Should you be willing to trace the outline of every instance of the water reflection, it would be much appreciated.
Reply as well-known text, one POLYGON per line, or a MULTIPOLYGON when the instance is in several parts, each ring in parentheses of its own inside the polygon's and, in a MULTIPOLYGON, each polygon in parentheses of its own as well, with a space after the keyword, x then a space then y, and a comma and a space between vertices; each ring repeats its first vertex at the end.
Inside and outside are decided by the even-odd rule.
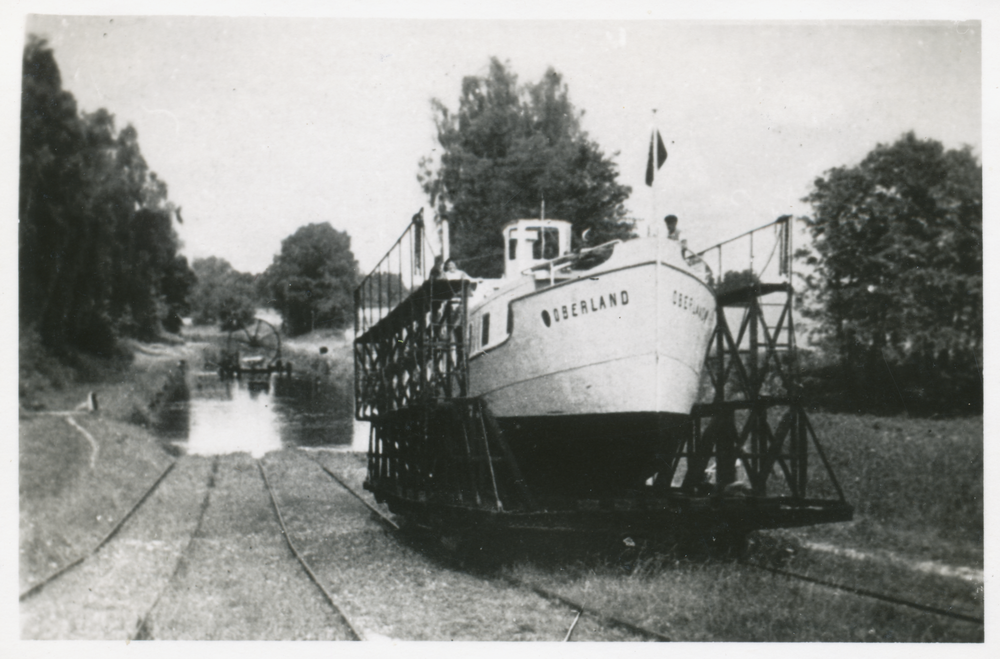
POLYGON ((281 419, 280 429, 282 442, 286 445, 311 447, 328 446, 348 446, 352 443, 353 425, 353 400, 342 395, 338 386, 313 379, 285 378, 273 378, 271 391, 274 392, 275 410, 281 419))
POLYGON ((272 377, 266 387, 259 382, 222 381, 216 376, 204 375, 196 376, 190 401, 172 405, 161 411, 156 426, 159 436, 173 447, 189 454, 206 455, 246 452, 257 458, 286 446, 313 447, 339 447, 350 450, 356 445, 367 451, 369 425, 354 422, 351 398, 345 394, 341 385, 310 378, 301 379, 272 377))
POLYGON ((353 424, 351 450, 361 452, 367 452, 369 447, 370 431, 370 422, 354 420, 353 424))
POLYGON ((238 452, 248 452, 257 459, 268 452, 281 448, 280 425, 270 393, 254 392, 249 389, 230 384, 231 398, 227 400, 213 399, 196 399, 191 401, 191 424, 185 447, 189 454, 202 455, 213 455, 238 452))

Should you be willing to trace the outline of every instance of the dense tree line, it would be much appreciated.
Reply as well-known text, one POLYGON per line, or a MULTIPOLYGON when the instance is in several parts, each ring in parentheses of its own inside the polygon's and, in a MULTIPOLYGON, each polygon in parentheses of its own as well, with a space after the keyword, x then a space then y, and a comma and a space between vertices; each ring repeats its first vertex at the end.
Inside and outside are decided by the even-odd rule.
POLYGON ((191 266, 198 280, 191 291, 190 300, 192 320, 195 324, 210 325, 217 324, 226 329, 236 327, 241 323, 247 324, 254 318, 256 309, 259 305, 254 275, 236 271, 230 263, 224 259, 212 256, 207 258, 193 260, 191 266))
MULTIPOLYGON (((294 336, 317 329, 340 329, 351 321, 353 310, 353 291, 358 279, 357 264, 350 248, 350 238, 346 232, 337 231, 328 223, 306 225, 282 241, 281 251, 262 275, 238 272, 227 260, 213 256, 194 260, 191 266, 198 279, 190 294, 192 321, 196 324, 217 325, 226 331, 250 323, 259 308, 271 307, 282 315, 284 333, 294 336)), ((398 277, 395 291, 398 300, 400 293, 398 277)))
POLYGON ((813 245, 798 254, 808 266, 806 312, 820 322, 825 346, 838 359, 827 383, 859 409, 897 409, 911 412, 952 411, 978 412, 982 410, 983 376, 982 168, 969 147, 947 151, 938 141, 918 139, 911 131, 891 145, 879 145, 857 166, 835 168, 816 180, 807 201, 813 205, 813 215, 807 219, 813 245))
POLYGON ((31 35, 24 51, 22 81, 19 210, 19 240, 20 312, 22 322, 34 327, 50 347, 72 347, 107 354, 120 334, 149 339, 165 328, 174 331, 180 328, 180 315, 187 312, 187 294, 195 279, 184 257, 177 254, 178 239, 172 225, 175 209, 167 198, 167 185, 149 170, 140 152, 137 133, 132 126, 116 131, 113 116, 104 108, 92 113, 79 113, 74 96, 63 89, 59 67, 47 42, 31 35))
POLYGON ((283 331, 293 336, 321 328, 342 328, 353 319, 353 294, 358 278, 358 265, 350 248, 350 236, 325 223, 306 225, 282 241, 281 250, 261 277, 259 285, 262 296, 283 315, 283 331))
POLYGON ((424 158, 418 177, 439 218, 448 219, 452 237, 451 253, 468 273, 477 276, 498 277, 503 270, 501 227, 510 219, 539 217, 544 199, 546 217, 572 221, 577 235, 590 228, 593 243, 631 235, 631 224, 625 221, 624 202, 632 190, 617 183, 617 167, 580 127, 581 115, 569 101, 568 90, 559 73, 550 68, 539 83, 518 86, 516 75, 494 57, 486 76, 468 76, 463 79, 458 111, 452 112, 439 100, 432 101, 438 138, 442 153, 439 162, 424 158))

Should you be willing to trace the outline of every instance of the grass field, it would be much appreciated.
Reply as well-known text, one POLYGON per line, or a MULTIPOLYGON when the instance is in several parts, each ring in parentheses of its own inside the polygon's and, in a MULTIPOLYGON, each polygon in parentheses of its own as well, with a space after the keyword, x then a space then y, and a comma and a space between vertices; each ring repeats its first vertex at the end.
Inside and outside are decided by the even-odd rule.
POLYGON ((24 590, 91 549, 105 536, 173 460, 160 447, 155 437, 134 425, 89 415, 81 415, 74 421, 82 431, 70 424, 65 416, 43 416, 21 417, 19 426, 20 591, 24 590), (94 445, 90 444, 84 431, 93 439, 94 445))
POLYGON ((20 585, 22 591, 94 547, 173 460, 148 430, 160 407, 187 395, 182 360, 198 361, 198 349, 181 345, 127 345, 135 353, 130 360, 124 354, 109 360, 77 355, 75 369, 53 359, 29 336, 22 336, 20 348, 19 481, 20 544, 20 585), (86 400, 89 392, 97 394, 99 413, 77 413, 71 418, 65 414, 86 400))
MULTIPOLYGON (((784 569, 982 618, 984 608, 982 582, 941 572, 942 565, 983 569, 983 418, 938 420, 813 413, 811 419, 848 501, 856 507, 853 522, 757 533, 748 560, 780 564, 784 569), (817 547, 837 548, 841 552, 817 551, 817 547)), ((567 595, 682 640, 787 641, 982 642, 983 627, 786 579, 733 560, 688 556, 683 552, 644 550, 627 560, 592 557, 560 568, 530 560, 506 567, 515 577, 540 581, 567 595)), ((832 488, 821 496, 836 496, 832 488)))
POLYGON ((985 634, 981 626, 910 610, 817 586, 791 581, 740 563, 720 561, 661 563, 659 558, 648 558, 629 574, 613 564, 568 569, 560 573, 526 564, 510 568, 516 577, 538 582, 580 602, 666 634, 676 641, 833 642, 981 642, 985 634))
POLYGON ((813 414, 810 418, 830 458, 847 499, 855 508, 855 522, 815 527, 803 535, 809 539, 835 541, 864 551, 877 550, 896 552, 916 559, 941 561, 982 568, 983 562, 983 417, 959 418, 943 420, 824 414, 813 414))

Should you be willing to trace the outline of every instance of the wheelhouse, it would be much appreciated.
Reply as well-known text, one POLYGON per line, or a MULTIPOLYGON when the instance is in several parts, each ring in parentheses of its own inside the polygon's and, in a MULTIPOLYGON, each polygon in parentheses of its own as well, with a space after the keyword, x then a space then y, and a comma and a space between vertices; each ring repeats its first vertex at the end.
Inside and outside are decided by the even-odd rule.
POLYGON ((569 253, 571 249, 572 224, 563 220, 521 219, 506 224, 502 229, 505 245, 505 277, 509 279, 516 277, 526 270, 548 261, 569 253))

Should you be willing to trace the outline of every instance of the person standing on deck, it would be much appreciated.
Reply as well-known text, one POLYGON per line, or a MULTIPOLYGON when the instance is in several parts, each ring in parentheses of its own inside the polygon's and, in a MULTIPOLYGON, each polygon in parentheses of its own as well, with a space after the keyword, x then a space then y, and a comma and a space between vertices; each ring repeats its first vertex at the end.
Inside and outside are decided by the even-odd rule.
POLYGON ((680 240, 680 233, 677 228, 678 220, 677 216, 670 214, 665 217, 665 221, 668 232, 668 238, 672 240, 680 240))

